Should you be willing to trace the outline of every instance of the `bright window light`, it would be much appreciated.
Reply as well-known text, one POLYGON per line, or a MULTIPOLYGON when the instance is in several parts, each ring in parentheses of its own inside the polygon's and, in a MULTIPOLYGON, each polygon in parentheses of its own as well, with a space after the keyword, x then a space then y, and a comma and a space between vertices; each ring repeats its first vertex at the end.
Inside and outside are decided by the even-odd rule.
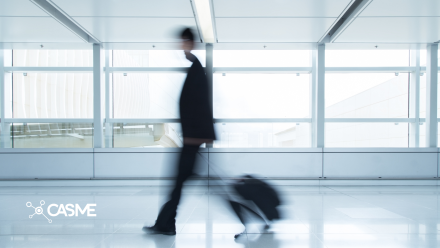
POLYGON ((212 18, 210 4, 209 0, 195 0, 196 11, 198 18, 199 23, 202 33, 204 42, 207 43, 213 43, 215 42, 213 29, 212 22, 212 18))

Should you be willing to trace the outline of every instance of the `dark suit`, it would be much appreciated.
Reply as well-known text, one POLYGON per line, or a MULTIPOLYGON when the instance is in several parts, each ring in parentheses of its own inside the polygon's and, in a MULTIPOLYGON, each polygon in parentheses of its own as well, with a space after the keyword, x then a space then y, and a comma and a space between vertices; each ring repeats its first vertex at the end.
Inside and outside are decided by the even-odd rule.
MULTIPOLYGON (((180 100, 180 114, 183 136, 184 137, 215 140, 215 134, 213 124, 213 115, 209 96, 207 80, 204 69, 198 59, 194 55, 190 54, 186 57, 193 62, 192 66, 189 68, 186 80, 182 89, 180 100)), ((184 144, 178 165, 176 179, 173 191, 170 196, 170 200, 163 206, 156 221, 155 227, 163 231, 175 231, 175 219, 177 212, 177 208, 180 200, 183 183, 192 175, 197 153, 199 149, 199 145, 190 145, 184 144)))

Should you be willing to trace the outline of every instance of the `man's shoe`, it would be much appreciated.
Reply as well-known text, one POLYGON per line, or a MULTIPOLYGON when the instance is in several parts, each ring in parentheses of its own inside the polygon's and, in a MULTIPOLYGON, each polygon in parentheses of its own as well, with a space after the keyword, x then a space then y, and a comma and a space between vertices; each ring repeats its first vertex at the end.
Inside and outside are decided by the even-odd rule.
POLYGON ((153 226, 149 227, 145 226, 141 229, 145 232, 151 234, 155 234, 172 235, 176 235, 176 231, 169 231, 159 230, 157 227, 153 226))

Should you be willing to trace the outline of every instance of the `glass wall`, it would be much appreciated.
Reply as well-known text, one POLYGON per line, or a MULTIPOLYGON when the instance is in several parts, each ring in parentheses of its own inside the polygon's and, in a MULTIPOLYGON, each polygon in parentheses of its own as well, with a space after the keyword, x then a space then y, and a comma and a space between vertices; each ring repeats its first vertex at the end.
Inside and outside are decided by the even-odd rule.
POLYGON ((13 109, 12 113, 14 118, 93 118, 93 73, 13 73, 12 93, 13 97, 13 109))
MULTIPOLYGON (((262 147, 311 147, 313 132, 311 124, 315 121, 312 117, 316 104, 313 94, 314 83, 313 54, 311 50, 213 50, 213 115, 218 139, 212 145, 217 148, 262 147)), ((413 118, 415 106, 420 118, 426 118, 426 75, 423 70, 426 63, 426 50, 420 50, 421 76, 415 76, 414 59, 410 50, 327 50, 325 56, 325 147, 409 147, 414 123, 418 123, 419 142, 416 146, 423 146, 426 138, 424 120, 413 118), (415 94, 412 86, 419 77, 419 99, 417 104, 412 100, 415 94)), ((93 59, 91 50, 42 50, 14 50, 10 55, 13 67, 20 68, 11 73, 11 80, 6 82, 6 94, 11 96, 11 105, 7 104, 7 111, 12 113, 9 128, 12 147, 93 147, 93 109, 94 99, 92 65, 93 59)), ((101 99, 108 99, 108 118, 101 130, 108 141, 107 147, 181 147, 183 138, 180 128, 178 104, 187 69, 191 64, 181 50, 113 50, 109 51, 109 93, 101 99)), ((206 50, 195 50, 195 54, 203 66, 206 66, 206 50)))
POLYGON ((181 128, 179 123, 113 123, 108 127, 112 129, 111 137, 112 147, 134 147, 143 148, 166 147, 182 147, 183 144, 181 128))
POLYGON ((239 147, 250 148, 277 147, 310 147, 310 123, 216 123, 215 128, 217 132, 217 139, 214 143, 214 148, 235 148, 239 147))
POLYGON ((310 117, 310 82, 309 75, 305 74, 298 76, 291 74, 214 74, 214 89, 213 93, 214 113, 214 118, 306 118, 310 117))
POLYGON ((89 123, 13 123, 11 126, 11 139, 13 148, 93 148, 93 124, 89 123))

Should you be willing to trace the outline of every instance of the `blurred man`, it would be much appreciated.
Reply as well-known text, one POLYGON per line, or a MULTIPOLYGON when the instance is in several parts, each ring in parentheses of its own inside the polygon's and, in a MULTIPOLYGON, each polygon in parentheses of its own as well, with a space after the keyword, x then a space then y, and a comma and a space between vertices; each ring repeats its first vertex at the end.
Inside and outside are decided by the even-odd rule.
POLYGON ((169 201, 164 204, 157 218, 155 225, 150 227, 143 227, 144 231, 155 234, 176 235, 175 219, 177 212, 177 208, 181 197, 181 193, 184 182, 192 175, 195 163, 197 153, 201 144, 214 142, 215 134, 213 124, 213 117, 205 72, 200 62, 191 52, 194 47, 194 36, 192 30, 187 28, 182 31, 180 37, 182 40, 181 47, 185 54, 187 59, 193 63, 189 69, 187 75, 180 97, 180 114, 183 136, 183 147, 179 162, 177 166, 177 173, 174 188, 171 193, 169 201))

